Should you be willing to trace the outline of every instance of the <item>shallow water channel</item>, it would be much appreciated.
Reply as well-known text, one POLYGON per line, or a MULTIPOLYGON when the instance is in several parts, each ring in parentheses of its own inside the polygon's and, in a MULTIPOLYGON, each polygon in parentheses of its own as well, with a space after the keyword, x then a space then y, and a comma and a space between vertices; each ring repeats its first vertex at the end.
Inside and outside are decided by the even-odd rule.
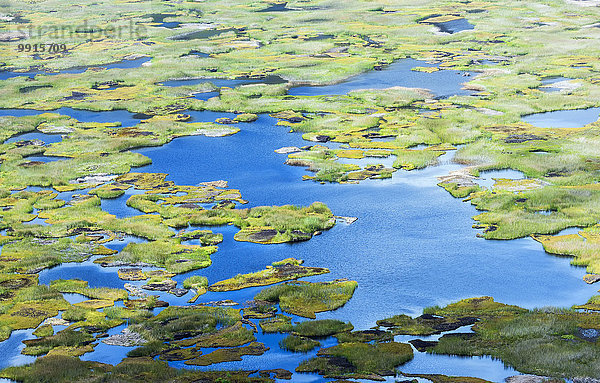
POLYGON ((0 71, 0 80, 5 80, 16 77, 23 77, 25 76, 33 78, 37 75, 47 75, 70 74, 77 74, 82 73, 91 68, 120 69, 131 69, 139 67, 152 59, 149 57, 139 57, 141 58, 130 59, 124 59, 117 62, 99 65, 89 66, 80 66, 53 72, 38 69, 34 69, 27 71, 0 71))
MULTIPOLYGON (((205 275, 211 283, 243 273, 261 270, 273 262, 292 257, 305 260, 305 265, 330 268, 331 273, 306 279, 311 282, 347 278, 358 281, 359 286, 351 300, 337 311, 317 314, 318 319, 333 318, 351 322, 359 330, 371 328, 377 320, 397 314, 420 315, 424 307, 445 304, 464 298, 487 295, 492 296, 498 301, 530 308, 545 306, 569 306, 586 301, 597 289, 582 282, 585 269, 569 266, 569 259, 550 256, 542 250, 541 245, 529 238, 507 241, 493 241, 477 238, 471 217, 477 213, 472 206, 452 197, 437 185, 437 178, 461 167, 452 162, 453 151, 441 157, 438 165, 419 171, 398 171, 388 180, 368 180, 358 184, 322 184, 301 180, 305 169, 284 165, 287 156, 273 152, 282 146, 305 146, 301 136, 276 125, 277 120, 262 114, 256 122, 237 125, 242 131, 231 136, 216 138, 197 136, 178 138, 163 147, 136 150, 152 159, 152 164, 134 171, 169 173, 168 179, 182 185, 194 185, 204 181, 227 180, 230 188, 239 189, 250 206, 291 204, 304 205, 317 201, 326 203, 336 215, 359 217, 351 226, 340 222, 332 229, 306 242, 277 245, 264 245, 234 241, 235 227, 227 226, 208 228, 225 236, 218 252, 212 255, 213 266, 174 277, 179 284, 190 275, 205 275)), ((473 376, 498 382, 517 372, 488 357, 470 358, 431 355, 415 351, 415 358, 398 369, 410 373, 438 373, 463 376, 473 376)), ((256 338, 271 348, 264 356, 245 356, 242 361, 213 365, 209 369, 262 369, 283 368, 293 371, 302 360, 315 355, 316 350, 304 355, 281 350, 278 343, 285 335, 258 333, 256 338)), ((117 268, 103 268, 88 260, 82 264, 66 264, 40 273, 40 283, 46 284, 55 279, 85 277, 92 287, 123 287, 125 281, 118 279, 117 268)), ((417 79, 397 78, 393 71, 384 70, 365 74, 331 87, 304 87, 292 89, 291 94, 335 94, 365 87, 415 86, 417 79)), ((466 80, 456 73, 430 74, 410 71, 421 79, 417 86, 431 88, 439 95, 463 94, 460 83, 466 80)), ((0 344, 0 368, 30 362, 30 358, 19 356, 21 339, 32 336, 30 332, 14 332, 10 339, 0 344)), ((100 343, 94 351, 81 358, 115 364, 120 362, 130 348, 111 346, 100 343)), ((225 293, 208 293, 200 297, 197 303, 231 299, 242 304, 252 299, 260 287, 225 293)), ((131 216, 136 211, 124 205, 129 194, 102 204, 104 209, 120 217, 131 216)), ((314 374, 294 374, 293 382, 319 382, 328 380, 314 374)), ((183 306, 191 296, 191 292, 181 298, 160 292, 161 299, 183 306)), ((197 120, 211 121, 228 113, 194 112, 197 120)), ((106 245, 118 250, 137 238, 128 237, 106 245)), ((335 338, 321 340, 324 347, 335 344, 335 338)), ((97 112, 76 111, 86 118, 86 112, 98 119, 97 112)), ((111 334, 120 332, 125 326, 110 330, 111 334)), ((173 366, 184 367, 183 362, 171 362, 173 366)), ((398 337, 403 342, 410 338, 398 337)))

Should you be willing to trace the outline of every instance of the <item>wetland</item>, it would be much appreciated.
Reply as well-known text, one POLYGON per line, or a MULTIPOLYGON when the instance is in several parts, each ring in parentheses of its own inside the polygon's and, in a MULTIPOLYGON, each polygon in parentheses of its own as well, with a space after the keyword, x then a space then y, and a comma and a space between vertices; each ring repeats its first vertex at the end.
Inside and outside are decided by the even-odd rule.
POLYGON ((526 373, 566 382, 594 382, 600 377, 598 339, 600 301, 595 283, 600 280, 600 150, 596 28, 585 27, 596 20, 596 9, 567 4, 523 4, 502 0, 503 11, 494 4, 441 1, 422 3, 313 1, 281 3, 232 1, 217 5, 200 2, 81 2, 75 15, 59 0, 1 7, 0 152, 0 380, 31 382, 103 381, 312 382, 346 381, 497 382, 526 373), (76 24, 83 15, 94 28, 72 32, 68 51, 55 54, 14 51, 17 42, 39 43, 45 36, 19 34, 22 23, 76 24), (111 34, 110 23, 130 27, 130 37, 111 34))

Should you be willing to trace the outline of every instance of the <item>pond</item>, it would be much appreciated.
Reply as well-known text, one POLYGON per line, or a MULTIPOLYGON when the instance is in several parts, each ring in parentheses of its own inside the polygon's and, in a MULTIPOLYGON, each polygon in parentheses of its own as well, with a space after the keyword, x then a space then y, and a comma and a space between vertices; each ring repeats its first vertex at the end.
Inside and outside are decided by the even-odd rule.
POLYGON ((469 80, 469 73, 455 70, 441 70, 430 73, 411 70, 416 67, 433 67, 437 65, 412 59, 404 59, 391 64, 379 71, 366 72, 334 85, 316 86, 299 86, 289 89, 288 94, 296 96, 343 95, 351 91, 361 89, 383 89, 398 86, 413 88, 422 88, 430 90, 436 97, 444 98, 456 95, 469 95, 473 92, 463 89, 463 84, 469 80))
MULTIPOLYGON (((39 132, 29 132, 27 133, 19 134, 9 138, 4 143, 12 143, 20 141, 37 140, 43 141, 45 144, 49 144, 58 142, 62 141, 62 134, 47 134, 39 132)), ((2 110, 0 110, 0 113, 2 113, 2 110)))
POLYGON ((181 33, 168 38, 171 40, 178 41, 185 41, 199 39, 206 39, 230 32, 234 32, 237 36, 239 30, 235 28, 226 28, 224 29, 206 29, 194 30, 187 32, 181 33))
POLYGON ((586 109, 562 110, 527 115, 522 118, 525 122, 541 128, 581 128, 598 120, 600 113, 600 108, 590 108, 586 109))
POLYGON ((435 26, 438 27, 441 32, 451 34, 457 33, 466 30, 471 30, 475 28, 474 24, 469 23, 467 19, 462 18, 445 22, 438 23, 434 23, 435 26))
POLYGON ((495 183, 497 179, 506 179, 515 180, 522 179, 526 178, 522 172, 510 169, 506 169, 502 170, 498 170, 484 171, 480 172, 479 178, 474 180, 479 186, 491 189, 495 183))

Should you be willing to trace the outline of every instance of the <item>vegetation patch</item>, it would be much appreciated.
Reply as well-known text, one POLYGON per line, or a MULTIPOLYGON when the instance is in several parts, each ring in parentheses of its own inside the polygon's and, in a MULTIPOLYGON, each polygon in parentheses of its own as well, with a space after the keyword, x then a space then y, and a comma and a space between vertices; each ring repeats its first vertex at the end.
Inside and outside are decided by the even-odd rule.
POLYGON ((409 361, 413 358, 413 352, 411 346, 407 344, 394 342, 372 344, 360 343, 345 343, 320 350, 315 358, 302 362, 296 370, 298 372, 315 372, 327 378, 340 378, 371 379, 380 380, 382 376, 395 375, 395 368, 400 365, 409 361))
POLYGON ((76 381, 83 381, 104 380, 108 382, 124 382, 133 383, 173 381, 188 382, 201 381, 213 383, 223 382, 223 378, 236 383, 260 383, 273 382, 271 378, 259 377, 250 377, 251 372, 239 371, 201 371, 170 368, 165 362, 156 361, 149 358, 127 358, 117 365, 113 366, 96 362, 82 361, 78 358, 62 355, 51 355, 37 359, 33 364, 17 367, 11 367, 0 372, 0 376, 6 378, 27 383, 31 383, 43 381, 49 382, 64 383, 76 381))
POLYGON ((344 332, 352 331, 354 327, 350 323, 346 323, 342 321, 330 319, 326 319, 322 320, 306 321, 297 324, 292 328, 293 334, 305 337, 325 337, 344 332))
POLYGON ((268 333, 282 333, 289 332, 293 329, 292 318, 281 314, 279 314, 273 318, 265 319, 260 321, 259 325, 263 332, 268 333))
POLYGON ((181 273, 210 266, 211 262, 210 255, 217 251, 217 247, 211 246, 204 247, 193 245, 181 245, 178 240, 173 239, 171 240, 160 240, 147 243, 129 243, 118 255, 102 258, 94 262, 101 263, 121 262, 127 264, 132 264, 147 263, 159 267, 163 267, 168 271, 174 273, 181 273))
POLYGON ((283 311, 296 315, 314 319, 315 313, 334 310, 344 305, 352 296, 358 285, 356 281, 337 280, 336 281, 315 283, 305 282, 289 282, 268 288, 260 292, 255 299, 278 303, 283 311))
POLYGON ((471 377, 464 377, 450 376, 438 374, 414 374, 402 373, 403 376, 413 378, 421 378, 426 379, 434 383, 489 383, 489 381, 477 378, 471 377))
POLYGON ((464 314, 477 315, 481 319, 473 327, 474 333, 454 333, 443 335, 435 346, 427 351, 435 353, 467 356, 478 355, 488 355, 500 359, 521 372, 560 378, 587 377, 598 376, 598 360, 600 353, 594 337, 588 339, 586 334, 598 331, 598 313, 583 313, 572 310, 550 308, 546 309, 526 310, 511 306, 502 305, 486 299, 483 305, 478 304, 479 298, 457 302, 444 308, 432 308, 425 310, 437 315, 464 314))
POLYGON ((200 356, 194 359, 186 361, 185 364, 191 365, 204 366, 232 361, 242 361, 242 356, 249 355, 260 356, 270 349, 261 343, 253 342, 246 346, 234 348, 219 349, 205 355, 200 356))
POLYGON ((293 335, 289 335, 278 343, 282 349, 294 352, 300 352, 305 353, 314 349, 321 346, 321 343, 312 339, 304 337, 293 335))
POLYGON ((227 291, 238 290, 249 287, 262 286, 270 285, 284 281, 297 279, 310 276, 324 274, 330 271, 324 268, 302 266, 303 260, 298 260, 290 258, 280 261, 275 262, 270 266, 268 266, 266 270, 237 276, 233 278, 215 283, 208 288, 211 291, 216 291, 220 292, 227 291))

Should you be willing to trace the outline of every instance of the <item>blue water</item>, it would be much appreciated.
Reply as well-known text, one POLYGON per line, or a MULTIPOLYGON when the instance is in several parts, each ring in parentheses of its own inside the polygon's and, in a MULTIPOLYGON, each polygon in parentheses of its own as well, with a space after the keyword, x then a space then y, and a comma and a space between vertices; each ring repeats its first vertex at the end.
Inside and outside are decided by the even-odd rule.
POLYGON ((474 24, 469 23, 467 19, 462 18, 458 19, 440 23, 433 24, 438 27, 441 32, 452 34, 466 30, 471 30, 475 28, 474 24))
POLYGON ((19 366, 33 362, 37 358, 30 356, 23 355, 19 352, 26 347, 22 342, 22 341, 35 338, 32 334, 34 330, 16 330, 18 331, 13 331, 9 339, 3 342, 0 342, 0 369, 2 369, 11 366, 19 366))
MULTIPOLYGON (((39 132, 30 132, 16 135, 6 140, 5 143, 12 143, 20 141, 35 140, 40 140, 47 144, 55 143, 62 141, 62 134, 47 134, 39 132)), ((13 109, 14 112, 19 110, 13 109)), ((2 111, 0 108, 0 114, 2 111)))
MULTIPOLYGON (((325 202, 336 214, 359 217, 358 221, 349 226, 343 224, 307 242, 273 246, 236 242, 231 238, 236 231, 234 227, 219 227, 212 230, 225 234, 224 242, 219 245, 219 252, 213 255, 213 267, 196 272, 208 277, 211 282, 227 278, 234 274, 260 269, 274 261, 288 257, 305 258, 306 264, 331 268, 332 273, 311 280, 347 277, 359 281, 359 287, 353 299, 343 308, 334 313, 320 314, 324 317, 337 317, 351 321, 359 328, 370 328, 377 319, 402 312, 419 313, 423 307, 444 303, 470 296, 491 295, 499 300, 528 307, 548 305, 569 306, 575 302, 584 302, 596 289, 580 282, 585 270, 568 266, 568 260, 547 256, 538 243, 528 238, 512 241, 488 241, 475 237, 471 217, 477 213, 471 205, 459 202, 436 185, 438 176, 460 167, 450 163, 416 172, 398 171, 391 180, 369 181, 356 185, 321 184, 300 181, 304 169, 282 165, 286 157, 273 152, 276 148, 303 144, 300 137, 276 126, 270 117, 262 116, 256 123, 245 125, 240 133, 225 138, 190 137, 177 139, 163 147, 138 150, 154 162, 140 171, 169 173, 168 179, 180 184, 194 184, 221 179, 229 180, 229 187, 240 189, 244 198, 250 201, 249 206, 292 204, 305 205, 315 201, 325 202), (529 283, 530 270, 535 270, 540 279, 534 286, 529 283)), ((235 300, 250 299, 253 294, 249 290, 233 294, 235 300)), ((222 299, 223 294, 209 293, 201 299, 214 300, 222 299)))
MULTIPOLYGON (((95 347, 93 352, 84 355, 80 357, 81 360, 94 361, 102 361, 102 363, 106 363, 114 365, 120 363, 123 358, 123 355, 129 351, 137 347, 119 347, 107 345, 100 341, 95 347), (115 352, 115 348, 119 350, 119 352, 115 352)), ((114 335, 120 333, 127 325, 122 325, 108 330, 107 333, 110 335, 114 335)))
POLYGON ((117 287, 122 288, 125 283, 118 278, 117 272, 117 268, 103 268, 99 265, 95 264, 91 260, 81 263, 70 263, 61 265, 54 268, 42 270, 39 274, 39 283, 48 285, 51 281, 59 279, 84 279, 89 282, 89 287, 93 288, 98 287, 117 287))
POLYGON ((134 216, 142 214, 141 212, 126 205, 127 199, 133 195, 138 194, 142 194, 146 191, 138 190, 131 188, 126 190, 124 195, 120 197, 112 199, 102 199, 101 204, 102 210, 114 215, 118 218, 125 218, 134 216))
POLYGON ((69 160, 69 158, 68 157, 50 156, 29 156, 24 158, 24 160, 31 161, 36 161, 48 163, 46 162, 53 162, 63 160, 69 160))
MULTIPOLYGON (((28 109, 0 109, 0 116, 13 116, 17 117, 37 115, 45 113, 54 113, 69 116, 81 122, 88 122, 111 123, 120 122, 122 127, 131 127, 137 125, 147 117, 124 110, 96 111, 88 111, 65 107, 53 110, 43 111, 28 109)), ((217 118, 226 117, 234 118, 236 114, 220 112, 187 110, 180 113, 189 114, 192 118, 189 122, 214 122, 217 118)), ((26 133, 29 135, 37 134, 41 140, 47 143, 52 142, 57 142, 61 140, 61 135, 49 135, 41 133, 26 133), (54 141, 48 141, 49 138, 54 141)), ((13 142, 31 138, 24 138, 25 134, 9 138, 6 142, 13 142)), ((35 135, 30 137, 37 138, 35 135)))
POLYGON ((597 121, 600 115, 600 108, 590 108, 586 109, 563 110, 541 113, 527 115, 522 117, 523 121, 538 127, 545 128, 580 128, 597 121))
POLYGON ((545 78, 541 80, 543 87, 537 88, 540 90, 547 93, 552 92, 557 92, 561 91, 561 88, 548 86, 562 81, 566 81, 573 80, 572 78, 567 78, 560 76, 555 76, 551 77, 545 78))
POLYGON ((505 169, 501 170, 496 170, 486 171, 480 172, 479 178, 474 180, 479 186, 491 189, 495 183, 495 179, 509 179, 513 180, 522 179, 526 178, 523 172, 510 169, 505 169))
POLYGON ((455 95, 466 95, 473 94, 469 91, 461 89, 463 83, 468 81, 469 77, 462 77, 463 72, 454 70, 442 70, 431 73, 410 70, 415 67, 433 67, 437 65, 411 59, 405 59, 398 61, 379 71, 371 71, 358 75, 338 84, 322 86, 300 86, 291 88, 288 92, 290 95, 301 96, 340 95, 359 89, 383 89, 397 86, 429 89, 436 97, 449 97, 455 95))
MULTIPOLYGON (((123 110, 97 111, 80 110, 67 107, 63 107, 58 109, 40 111, 42 110, 24 109, 0 109, 0 116, 13 116, 18 117, 38 115, 45 113, 54 113, 71 117, 81 122, 94 122, 105 123, 120 122, 122 127, 130 127, 139 124, 142 118, 133 113, 123 110)), ((21 140, 23 135, 11 138, 12 139, 21 140)), ((61 135, 54 135, 60 139, 61 135)), ((58 138, 55 142, 61 141, 58 138)), ((48 142, 41 138, 42 141, 48 142)))
POLYGON ((161 22, 156 25, 157 27, 161 27, 169 29, 173 29, 179 27, 180 24, 181 26, 181 22, 161 22))
POLYGON ((33 78, 37 75, 75 74, 84 73, 87 69, 92 68, 121 69, 131 69, 139 67, 144 63, 152 59, 148 57, 144 57, 133 60, 123 60, 114 63, 102 65, 96 65, 70 68, 55 72, 50 72, 42 70, 35 70, 24 72, 4 71, 0 71, 0 80, 5 80, 16 77, 22 77, 26 76, 33 78))
POLYGON ((194 98, 205 101, 211 98, 215 97, 219 97, 219 92, 204 92, 202 93, 198 93, 194 94, 194 98))

